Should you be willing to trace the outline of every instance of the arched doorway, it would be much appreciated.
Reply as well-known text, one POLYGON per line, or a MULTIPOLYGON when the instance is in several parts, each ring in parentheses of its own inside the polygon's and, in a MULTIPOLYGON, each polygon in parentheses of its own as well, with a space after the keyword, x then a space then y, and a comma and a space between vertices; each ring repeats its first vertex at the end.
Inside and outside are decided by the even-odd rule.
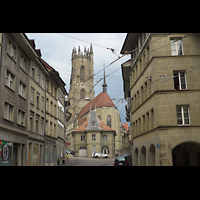
POLYGON ((172 150, 173 166, 200 166, 200 143, 192 142, 186 142, 182 143, 177 146, 172 150))
POLYGON ((107 154, 109 154, 109 150, 108 146, 103 146, 102 149, 102 153, 107 154))
POLYGON ((134 155, 134 164, 133 162, 134 166, 138 166, 138 148, 135 148, 134 155))
POLYGON ((151 143, 149 150, 148 162, 148 166, 155 166, 155 146, 152 144, 151 143))
POLYGON ((140 166, 146 166, 146 148, 143 146, 142 145, 140 156, 140 166))

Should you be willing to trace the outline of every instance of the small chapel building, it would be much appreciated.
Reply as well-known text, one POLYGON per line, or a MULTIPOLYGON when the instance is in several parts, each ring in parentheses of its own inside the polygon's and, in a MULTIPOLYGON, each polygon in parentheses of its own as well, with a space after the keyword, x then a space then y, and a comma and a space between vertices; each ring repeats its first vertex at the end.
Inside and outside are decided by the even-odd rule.
POLYGON ((106 125, 106 124, 97 117, 97 113, 96 110, 90 110, 89 119, 88 119, 78 128, 74 130, 73 129, 72 135, 75 141, 75 156, 84 157, 91 157, 92 153, 95 152, 101 152, 106 154, 110 157, 114 157, 115 155, 115 138, 116 134, 115 130, 106 125))

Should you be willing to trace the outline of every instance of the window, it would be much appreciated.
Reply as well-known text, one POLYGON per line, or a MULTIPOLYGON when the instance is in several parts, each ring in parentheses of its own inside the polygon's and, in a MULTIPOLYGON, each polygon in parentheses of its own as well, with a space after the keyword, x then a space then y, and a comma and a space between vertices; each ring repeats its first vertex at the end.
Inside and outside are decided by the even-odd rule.
POLYGON ((33 131, 33 114, 31 112, 30 117, 30 131, 33 131))
POLYGON ((19 109, 18 110, 18 124, 25 126, 25 112, 19 109))
POLYGON ((7 69, 6 78, 6 86, 12 89, 13 90, 14 90, 15 80, 15 76, 8 70, 7 69))
POLYGON ((107 124, 111 129, 111 116, 109 114, 107 117, 107 124))
POLYGON ((85 99, 85 90, 83 89, 81 89, 81 99, 85 99))
POLYGON ((39 101, 40 97, 39 99, 40 95, 41 94, 37 93, 37 106, 39 109, 39 101))
POLYGON ((31 89, 31 103, 34 103, 34 90, 36 89, 32 88, 31 89))
POLYGON ((5 101, 4 114, 4 118, 8 120, 13 121, 13 117, 14 113, 13 114, 14 110, 14 106, 13 106, 10 104, 6 102, 5 101))
POLYGON ((85 141, 85 136, 81 136, 81 141, 85 141))
POLYGON ((44 77, 42 77, 42 87, 44 90, 44 77))
POLYGON ((183 71, 181 72, 175 72, 173 73, 174 77, 174 86, 175 90, 180 90, 187 89, 186 84, 186 79, 185 72, 183 71))
POLYGON ((96 134, 92 134, 92 139, 93 141, 96 140, 96 134))
POLYGON ((107 135, 103 135, 103 141, 107 141, 107 135))
POLYGON ((15 60, 16 60, 17 50, 16 46, 10 41, 9 40, 7 52, 9 56, 15 60))
POLYGON ((34 66, 32 66, 31 73, 32 78, 34 79, 35 70, 34 66))
POLYGON ((40 134, 43 135, 44 125, 43 127, 44 121, 43 117, 41 120, 41 123, 40 134))
POLYGON ((85 81, 85 71, 84 66, 81 66, 80 71, 80 81, 83 82, 85 81))
POLYGON ((25 98, 26 98, 26 92, 25 94, 26 88, 26 86, 21 82, 20 81, 19 88, 19 95, 25 98))
POLYGON ((182 105, 178 105, 176 106, 177 112, 177 121, 178 125, 186 125, 190 124, 189 111, 189 107, 188 105, 180 106, 182 105))
POLYGON ((36 116, 36 133, 39 134, 39 116, 36 116))
POLYGON ((44 97, 42 95, 42 97, 41 110, 44 110, 44 97))
POLYGON ((40 85, 40 72, 38 70, 38 77, 37 81, 40 85))
POLYGON ((183 55, 183 49, 182 40, 178 40, 179 39, 181 38, 171 38, 170 43, 171 41, 171 54, 172 56, 177 55, 183 55), (177 39, 178 41, 176 41, 177 39), (173 41, 175 42, 172 42, 173 41))
POLYGON ((92 127, 96 126, 95 125, 95 121, 92 121, 92 127))
POLYGON ((20 66, 26 73, 27 71, 27 60, 23 57, 25 56, 21 56, 20 61, 20 66))

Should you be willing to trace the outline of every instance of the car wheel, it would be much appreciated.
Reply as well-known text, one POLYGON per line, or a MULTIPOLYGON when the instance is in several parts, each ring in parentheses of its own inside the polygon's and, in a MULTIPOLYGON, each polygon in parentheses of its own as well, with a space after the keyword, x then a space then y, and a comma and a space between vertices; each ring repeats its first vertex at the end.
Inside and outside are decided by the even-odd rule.
POLYGON ((107 158, 107 156, 104 157, 107 158))

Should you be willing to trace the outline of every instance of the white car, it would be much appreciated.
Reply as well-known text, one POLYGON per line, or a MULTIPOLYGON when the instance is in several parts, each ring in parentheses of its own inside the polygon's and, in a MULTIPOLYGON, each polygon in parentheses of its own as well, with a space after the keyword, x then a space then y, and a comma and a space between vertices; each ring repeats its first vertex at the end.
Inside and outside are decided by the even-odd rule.
POLYGON ((94 157, 95 157, 95 152, 93 152, 91 156, 94 157))
POLYGON ((104 158, 106 158, 110 157, 106 154, 100 153, 95 153, 94 157, 97 158, 98 157, 102 158, 100 157, 104 158))

